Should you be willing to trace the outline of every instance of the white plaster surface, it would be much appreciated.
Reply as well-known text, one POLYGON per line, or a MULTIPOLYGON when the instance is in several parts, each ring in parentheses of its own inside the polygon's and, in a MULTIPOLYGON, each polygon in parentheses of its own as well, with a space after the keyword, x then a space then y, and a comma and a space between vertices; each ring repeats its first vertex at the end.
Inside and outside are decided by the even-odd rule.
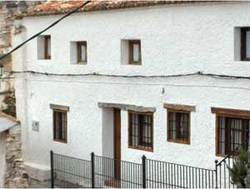
MULTIPOLYGON (((122 145, 122 159, 136 162, 140 162, 143 154, 150 158, 208 168, 214 168, 215 152, 215 115, 211 113, 211 107, 220 107, 250 110, 250 80, 221 79, 202 76, 196 76, 165 78, 117 78, 90 76, 68 77, 43 76, 39 75, 23 75, 19 74, 16 81, 17 113, 18 119, 22 121, 24 157, 26 162, 38 164, 49 167, 49 150, 89 160, 91 151, 102 156, 104 147, 103 138, 109 136, 103 132, 103 121, 109 122, 103 118, 104 112, 97 106, 98 102, 123 103, 157 108, 154 114, 154 152, 147 152, 128 148, 128 115, 126 111, 121 111, 122 145), (166 111, 163 107, 163 103, 172 103, 196 106, 196 112, 191 112, 191 145, 186 145, 167 142, 166 119, 166 111), (69 106, 68 119, 68 143, 64 144, 52 141, 52 112, 48 104, 56 104, 69 106), (40 125, 39 132, 33 132, 31 126, 33 120, 39 121, 40 125)), ((46 33, 51 35, 52 60, 37 60, 36 40, 31 41, 25 48, 15 53, 14 70, 31 70, 41 72, 80 74, 95 72, 105 74, 138 75, 169 75, 202 71, 209 73, 250 76, 250 63, 235 61, 234 51, 234 27, 250 26, 250 3, 232 3, 216 4, 218 3, 158 7, 82 13, 71 16, 46 33), (121 64, 121 39, 141 39, 142 57, 142 66, 134 66, 121 64), (88 40, 88 65, 70 65, 70 41, 81 41, 88 40)), ((16 36, 16 43, 20 42, 45 27, 60 16, 43 16, 23 18, 24 32, 16 36)), ((111 143, 111 138, 106 144, 111 143)))

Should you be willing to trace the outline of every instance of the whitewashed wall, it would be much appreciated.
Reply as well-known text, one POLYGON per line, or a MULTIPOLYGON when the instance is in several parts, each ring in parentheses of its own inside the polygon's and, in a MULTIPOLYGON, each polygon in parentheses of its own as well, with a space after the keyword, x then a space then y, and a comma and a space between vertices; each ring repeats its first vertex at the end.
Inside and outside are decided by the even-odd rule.
MULTIPOLYGON (((81 77, 58 77, 34 75, 19 76, 16 81, 17 107, 17 116, 22 122, 24 142, 24 154, 26 163, 32 163, 49 168, 49 150, 82 158, 89 159, 92 151, 98 154, 103 154, 102 109, 98 108, 97 103, 102 102, 122 103, 153 107, 157 110, 154 115, 154 153, 128 149, 127 111, 122 111, 122 159, 139 162, 143 153, 149 158, 158 159, 209 168, 214 168, 215 152, 215 116, 211 112, 212 106, 250 110, 250 80, 244 80, 222 79, 198 76, 167 78, 137 78, 81 77), (178 144, 167 142, 166 123, 166 111, 163 107, 163 103, 173 103, 196 106, 196 112, 191 114, 191 145, 178 144), (53 142, 52 137, 52 112, 48 104, 57 104, 69 106, 70 110, 68 114, 68 144, 53 142), (40 132, 32 131, 31 126, 33 120, 40 122, 40 132)), ((37 60, 36 39, 29 43, 26 47, 15 54, 15 70, 30 70, 42 72, 80 74, 95 72, 105 74, 138 75, 168 75, 201 71, 209 73, 241 75, 250 76, 250 62, 244 62, 234 61, 234 26, 250 26, 250 3, 227 3, 223 4, 203 4, 171 6, 82 13, 77 14, 68 18, 47 32, 52 38, 52 60, 37 60), (142 66, 121 65, 121 39, 140 38, 142 43, 142 66), (70 65, 70 41, 86 40, 88 44, 88 65, 70 65)), ((27 17, 22 20, 25 29, 24 33, 16 36, 16 42, 20 41, 42 29, 59 16, 43 16, 41 17, 27 17)))

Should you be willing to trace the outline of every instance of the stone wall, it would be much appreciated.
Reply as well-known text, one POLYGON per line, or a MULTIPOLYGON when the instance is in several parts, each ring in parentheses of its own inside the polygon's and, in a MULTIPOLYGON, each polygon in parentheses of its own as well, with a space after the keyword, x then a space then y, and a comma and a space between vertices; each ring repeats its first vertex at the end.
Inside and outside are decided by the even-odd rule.
POLYGON ((24 188, 28 187, 28 174, 25 172, 23 164, 22 153, 21 133, 21 129, 20 125, 18 125, 14 127, 10 129, 9 129, 8 133, 6 137, 6 157, 5 155, 6 162, 5 183, 4 183, 6 188, 24 188))
MULTIPOLYGON (((28 174, 25 172, 22 157, 21 129, 20 124, 8 130, 5 136, 5 140, 2 138, 0 138, 1 142, 5 145, 0 146, 0 151, 5 151, 5 161, 1 164, 2 168, 0 171, 0 175, 4 176, 4 183, 1 183, 0 188, 4 184, 4 187, 9 188, 23 188, 28 187, 28 174), (3 172, 5 168, 5 174, 3 172)), ((41 2, 37 1, 0 1, 0 56, 10 51, 13 47, 11 43, 15 17, 14 16, 16 13, 25 11, 31 7, 41 2)), ((15 116, 15 96, 13 80, 7 79, 3 80, 0 80, 0 110, 10 115, 15 116)), ((12 66, 12 62, 11 55, 3 60, 0 60, 0 65, 4 71, 1 77, 7 77, 11 76, 12 66)))
POLYGON ((5 132, 1 132, 3 133, 0 133, 0 188, 4 187, 4 180, 5 164, 5 148, 6 150, 5 143, 5 139, 6 135, 5 132))
MULTIPOLYGON (((0 55, 5 54, 10 51, 11 48, 13 48, 11 43, 15 17, 14 17, 16 13, 24 12, 30 7, 40 3, 39 1, 0 1, 0 55)), ((5 99, 9 100, 11 98, 15 99, 14 98, 15 95, 14 92, 13 80, 8 79, 10 80, 1 80, 0 85, 0 110, 9 113, 13 116, 15 116, 15 108, 13 108, 13 104, 8 104, 8 102, 6 103, 5 99)), ((12 67, 12 61, 11 56, 8 57, 2 60, 0 60, 0 66, 3 66, 3 70, 2 77, 8 77, 11 75, 12 67)))

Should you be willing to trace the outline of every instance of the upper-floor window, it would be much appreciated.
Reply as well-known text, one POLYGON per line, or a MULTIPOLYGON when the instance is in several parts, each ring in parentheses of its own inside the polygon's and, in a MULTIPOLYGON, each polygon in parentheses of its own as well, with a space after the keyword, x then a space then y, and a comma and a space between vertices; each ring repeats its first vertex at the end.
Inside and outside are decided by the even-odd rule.
POLYGON ((51 36, 49 35, 41 35, 43 36, 39 36, 37 42, 37 49, 38 59, 51 59, 51 36))
POLYGON ((241 60, 244 61, 250 61, 250 27, 243 27, 245 28, 241 28, 241 60))
POLYGON ((141 41, 139 40, 122 40, 121 52, 122 60, 122 64, 137 65, 141 65, 142 63, 141 45, 141 41))
POLYGON ((140 40, 130 40, 129 43, 129 64, 141 64, 141 44, 140 40))
POLYGON ((51 105, 51 107, 53 111, 53 137, 54 141, 60 142, 67 143, 67 113, 69 109, 68 107, 64 106, 55 105, 51 105))
POLYGON ((82 42, 77 42, 77 62, 80 63, 87 63, 87 42, 85 41, 80 41, 82 42))
POLYGON ((148 151, 152 151, 153 149, 153 113, 148 113, 134 112, 130 111, 129 114, 129 147, 148 151))
POLYGON ((87 64, 87 41, 78 41, 74 42, 71 42, 70 52, 71 56, 71 63, 74 64, 87 64))

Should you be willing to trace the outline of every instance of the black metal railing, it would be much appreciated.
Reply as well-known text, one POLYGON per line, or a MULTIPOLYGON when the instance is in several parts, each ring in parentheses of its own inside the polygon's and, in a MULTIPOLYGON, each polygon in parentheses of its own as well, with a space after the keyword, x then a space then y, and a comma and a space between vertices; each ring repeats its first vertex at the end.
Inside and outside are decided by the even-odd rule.
POLYGON ((63 155, 61 155, 51 152, 51 187, 70 188, 86 188, 84 187, 93 188, 111 187, 120 188, 232 188, 236 187, 232 184, 228 168, 232 166, 232 159, 229 157, 223 158, 220 162, 216 161, 215 164, 215 169, 208 169, 179 164, 168 162, 149 159, 143 156, 140 163, 128 162, 130 161, 117 160, 110 158, 96 155, 92 152, 89 160, 84 160, 63 155))
POLYGON ((95 187, 102 187, 133 188, 142 188, 142 176, 141 172, 142 166, 143 165, 135 163, 126 161, 116 160, 111 158, 99 156, 95 156, 95 187))
POLYGON ((153 160, 147 160, 147 187, 152 188, 215 188, 215 170, 206 169, 173 163, 153 160))
POLYGON ((236 188, 236 186, 232 184, 231 180, 231 176, 229 170, 229 168, 232 168, 234 159, 234 157, 228 155, 220 161, 215 160, 216 168, 215 168, 217 180, 216 185, 217 188, 236 188))
POLYGON ((51 186, 53 189, 56 185, 56 187, 65 188, 78 188, 91 187, 91 161, 87 160, 84 160, 67 156, 58 154, 51 152, 51 186))

